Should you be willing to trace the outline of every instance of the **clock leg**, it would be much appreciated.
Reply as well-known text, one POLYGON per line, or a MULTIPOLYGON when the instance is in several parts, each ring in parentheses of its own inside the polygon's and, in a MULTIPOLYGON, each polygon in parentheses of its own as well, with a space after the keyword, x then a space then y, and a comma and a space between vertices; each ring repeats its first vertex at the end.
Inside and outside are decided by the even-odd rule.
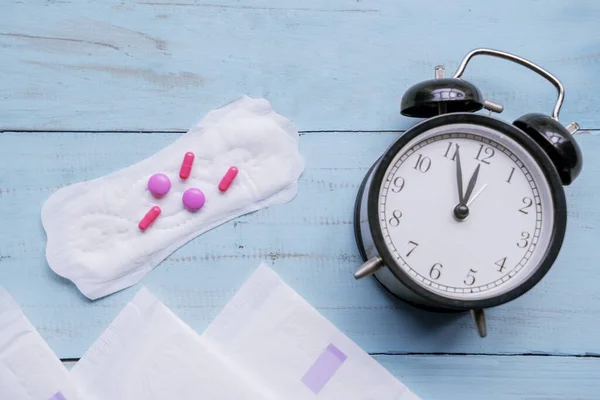
POLYGON ((383 260, 379 257, 374 257, 363 263, 359 268, 354 274, 354 279, 360 279, 371 275, 383 267, 383 260))
POLYGON ((486 337, 487 333, 486 323, 484 310, 482 309, 474 309, 476 310, 471 310, 471 314, 474 320, 478 330, 480 337, 486 337))

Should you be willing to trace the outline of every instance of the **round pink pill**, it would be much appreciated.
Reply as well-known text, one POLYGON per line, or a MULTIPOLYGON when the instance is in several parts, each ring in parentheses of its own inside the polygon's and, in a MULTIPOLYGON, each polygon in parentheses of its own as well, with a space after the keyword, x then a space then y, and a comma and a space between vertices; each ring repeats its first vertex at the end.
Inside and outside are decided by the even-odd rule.
POLYGON ((171 183, 169 178, 165 174, 159 173, 151 176, 148 181, 148 189, 154 196, 161 197, 168 193, 171 187, 171 183))
POLYGON ((203 207, 205 203, 205 196, 203 192, 199 189, 195 188, 190 188, 185 191, 183 195, 182 200, 184 207, 190 211, 196 211, 203 207))

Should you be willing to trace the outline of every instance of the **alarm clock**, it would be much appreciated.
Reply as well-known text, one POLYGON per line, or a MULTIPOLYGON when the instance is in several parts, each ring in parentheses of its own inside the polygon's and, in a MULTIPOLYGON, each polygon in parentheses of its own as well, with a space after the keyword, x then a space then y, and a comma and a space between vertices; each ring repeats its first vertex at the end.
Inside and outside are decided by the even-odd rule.
POLYGON ((471 312, 481 338, 486 336, 485 309, 507 303, 532 289, 548 272, 558 255, 565 236, 567 213, 564 187, 575 181, 582 168, 582 156, 579 146, 572 136, 579 128, 576 122, 564 127, 559 121, 559 112, 564 99, 565 88, 557 78, 539 66, 519 56, 493 49, 476 49, 466 55, 452 78, 444 78, 444 66, 435 67, 435 78, 412 86, 402 96, 400 111, 402 115, 423 119, 396 139, 367 172, 357 194, 354 216, 355 235, 358 249, 364 262, 353 275, 357 279, 372 275, 389 293, 416 307, 435 312, 471 312), (491 114, 503 112, 503 106, 486 99, 475 85, 461 78, 469 61, 476 55, 486 55, 515 62, 541 75, 554 85, 559 94, 552 115, 529 113, 509 123, 491 114), (485 108, 490 113, 477 113, 485 108))

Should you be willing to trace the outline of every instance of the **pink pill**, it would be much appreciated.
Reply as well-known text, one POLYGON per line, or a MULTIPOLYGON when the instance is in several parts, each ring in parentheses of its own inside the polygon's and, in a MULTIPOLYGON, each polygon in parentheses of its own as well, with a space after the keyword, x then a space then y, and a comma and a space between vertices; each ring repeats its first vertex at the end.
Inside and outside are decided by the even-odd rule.
POLYGON ((147 229, 157 218, 161 213, 161 211, 160 207, 156 206, 154 206, 148 211, 138 225, 139 229, 143 231, 147 229))
POLYGON ((151 176, 148 181, 148 189, 154 196, 161 197, 168 193, 171 187, 171 183, 169 178, 165 174, 159 173, 151 176))
POLYGON ((203 192, 199 189, 195 188, 190 188, 185 191, 183 195, 182 200, 184 207, 190 211, 196 211, 203 207, 205 203, 205 196, 203 192))
POLYGON ((187 179, 190 175, 193 163, 195 156, 193 152, 187 152, 185 155, 181 166, 179 175, 181 179, 187 179))
POLYGON ((219 190, 223 192, 227 191, 230 186, 234 180, 238 173, 238 168, 234 166, 231 166, 220 182, 218 186, 219 190))

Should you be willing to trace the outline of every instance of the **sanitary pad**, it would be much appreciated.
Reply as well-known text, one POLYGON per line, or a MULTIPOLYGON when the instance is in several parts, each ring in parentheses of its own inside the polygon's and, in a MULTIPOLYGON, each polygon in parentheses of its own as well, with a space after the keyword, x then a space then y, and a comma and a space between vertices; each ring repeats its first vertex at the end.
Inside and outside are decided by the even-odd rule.
POLYGON ((255 272, 202 335, 219 351, 248 372, 255 382, 270 388, 279 399, 294 400, 308 399, 335 400, 345 399, 360 400, 416 400, 417 396, 359 347, 280 279, 276 273, 262 263, 255 272))
POLYGON ((238 216, 293 199, 297 192, 297 181, 304 168, 304 163, 298 151, 298 133, 289 120, 276 113, 267 100, 243 97, 225 106, 212 111, 193 128, 173 143, 152 156, 138 163, 100 178, 71 185, 56 191, 42 207, 42 222, 47 235, 46 257, 51 268, 59 275, 71 280, 85 296, 91 299, 102 297, 135 284, 172 252, 196 236, 238 216), (173 183, 170 190, 163 198, 155 198, 147 189, 148 178, 157 173, 165 173, 173 183), (183 207, 182 193, 188 188, 198 188, 205 193, 206 203, 199 211, 191 212, 183 207), (145 231, 138 229, 138 223, 151 208, 158 205, 163 211, 153 224, 145 231), (186 180, 179 179, 179 170, 186 152, 196 153, 190 177, 186 180), (225 193, 218 189, 219 182, 231 166, 236 166, 239 172, 233 183, 225 193))
POLYGON ((147 289, 141 289, 132 301, 124 309, 80 360, 72 369, 72 377, 79 385, 87 400, 162 400, 166 399, 189 400, 205 399, 216 400, 254 400, 277 399, 269 396, 268 391, 247 380, 243 372, 236 371, 237 367, 215 352, 210 345, 162 304, 147 289))
POLYGON ((81 400, 80 394, 69 373, 23 313, 19 307, 4 289, 0 287, 0 399, 13 400, 81 400))

